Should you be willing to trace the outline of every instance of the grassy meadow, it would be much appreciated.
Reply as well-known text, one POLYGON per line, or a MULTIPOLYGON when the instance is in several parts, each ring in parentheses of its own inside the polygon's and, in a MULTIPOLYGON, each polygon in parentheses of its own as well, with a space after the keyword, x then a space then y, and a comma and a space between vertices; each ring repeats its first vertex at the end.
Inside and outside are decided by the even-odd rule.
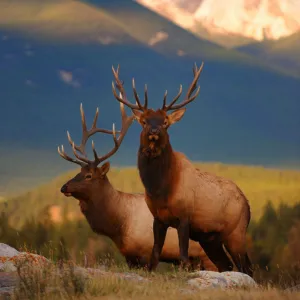
MULTIPOLYGON (((230 179, 237 183, 249 200, 252 214, 252 219, 258 221, 267 202, 270 200, 276 209, 282 203, 289 205, 293 205, 300 201, 300 171, 292 170, 286 170, 266 168, 257 166, 230 165, 219 163, 194 163, 199 168, 230 179)), ((61 186, 79 172, 79 168, 56 178, 50 182, 42 185, 28 192, 7 200, 5 204, 0 202, 0 208, 6 211, 9 217, 11 225, 15 227, 19 227, 24 224, 25 220, 32 217, 36 217, 47 207, 55 206, 58 214, 62 211, 63 207, 67 207, 70 218, 82 218, 81 214, 76 201, 72 198, 66 198, 60 191, 61 186), (34 206, 35 210, 30 209, 34 206)), ((143 192, 142 184, 139 178, 137 167, 112 168, 107 175, 115 188, 127 192, 143 192)))

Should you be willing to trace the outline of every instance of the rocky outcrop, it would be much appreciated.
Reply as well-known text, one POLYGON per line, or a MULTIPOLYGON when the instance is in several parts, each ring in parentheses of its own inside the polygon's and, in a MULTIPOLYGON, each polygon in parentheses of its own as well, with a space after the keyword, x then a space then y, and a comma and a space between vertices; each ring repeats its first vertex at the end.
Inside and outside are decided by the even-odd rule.
POLYGON ((0 244, 0 272, 13 272, 17 271, 17 266, 25 263, 29 264, 33 266, 41 266, 46 263, 50 263, 50 261, 44 257, 39 255, 27 252, 20 252, 13 248, 5 244, 1 243, 0 244))
POLYGON ((190 274, 195 278, 187 280, 189 285, 198 289, 207 289, 216 288, 223 289, 246 288, 258 288, 257 283, 249 276, 245 274, 238 272, 224 272, 220 273, 211 271, 199 271, 190 274))
MULTIPOLYGON (((0 296, 12 294, 14 289, 23 278, 27 276, 27 272, 33 270, 36 274, 40 272, 40 276, 45 268, 49 272, 65 272, 64 268, 55 267, 51 261, 42 256, 26 252, 20 252, 6 244, 0 243, 0 296)), ((217 288, 224 289, 249 288, 252 289, 258 287, 255 281, 247 275, 237 272, 225 272, 221 273, 210 271, 200 271, 191 273, 187 281, 186 289, 179 291, 185 294, 194 292, 200 289, 213 289, 217 288)), ((114 277, 137 282, 137 283, 151 281, 151 278, 146 278, 131 272, 112 272, 105 269, 105 267, 91 268, 85 268, 76 266, 71 263, 72 274, 78 277, 83 282, 91 278, 114 277)))

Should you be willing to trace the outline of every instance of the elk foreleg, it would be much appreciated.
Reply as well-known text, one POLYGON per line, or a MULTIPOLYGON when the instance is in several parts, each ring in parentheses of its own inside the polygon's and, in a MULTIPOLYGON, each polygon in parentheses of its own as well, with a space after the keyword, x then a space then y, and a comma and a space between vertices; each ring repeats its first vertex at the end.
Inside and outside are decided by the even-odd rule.
POLYGON ((152 249, 152 252, 150 262, 148 268, 149 271, 155 270, 159 262, 160 257, 165 240, 167 231, 169 225, 164 223, 158 219, 154 217, 153 225, 154 245, 152 249))
POLYGON ((180 255, 181 267, 185 269, 190 269, 191 267, 190 261, 188 256, 189 240, 190 226, 188 220, 181 220, 177 229, 179 244, 180 255))

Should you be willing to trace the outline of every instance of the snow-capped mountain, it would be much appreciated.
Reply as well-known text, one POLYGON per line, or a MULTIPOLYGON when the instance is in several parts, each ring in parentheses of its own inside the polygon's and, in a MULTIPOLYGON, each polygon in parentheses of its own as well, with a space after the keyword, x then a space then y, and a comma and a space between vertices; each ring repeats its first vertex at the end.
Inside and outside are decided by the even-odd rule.
POLYGON ((180 26, 197 33, 200 23, 210 34, 233 35, 237 35, 260 41, 264 39, 278 39, 282 37, 288 36, 300 30, 300 0, 229 0, 225 1, 221 0, 135 0, 140 4, 145 6, 171 20, 180 26))

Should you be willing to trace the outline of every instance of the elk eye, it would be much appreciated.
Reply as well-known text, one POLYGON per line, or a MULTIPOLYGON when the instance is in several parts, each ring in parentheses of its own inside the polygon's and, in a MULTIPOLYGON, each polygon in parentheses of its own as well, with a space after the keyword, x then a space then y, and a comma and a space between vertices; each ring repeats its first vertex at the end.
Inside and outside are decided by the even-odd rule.
POLYGON ((143 126, 147 125, 146 124, 146 121, 144 119, 142 122, 143 126))
POLYGON ((90 173, 89 173, 85 175, 85 179, 91 179, 92 178, 92 174, 90 173))
POLYGON ((163 126, 166 127, 168 126, 168 120, 165 120, 163 126))

